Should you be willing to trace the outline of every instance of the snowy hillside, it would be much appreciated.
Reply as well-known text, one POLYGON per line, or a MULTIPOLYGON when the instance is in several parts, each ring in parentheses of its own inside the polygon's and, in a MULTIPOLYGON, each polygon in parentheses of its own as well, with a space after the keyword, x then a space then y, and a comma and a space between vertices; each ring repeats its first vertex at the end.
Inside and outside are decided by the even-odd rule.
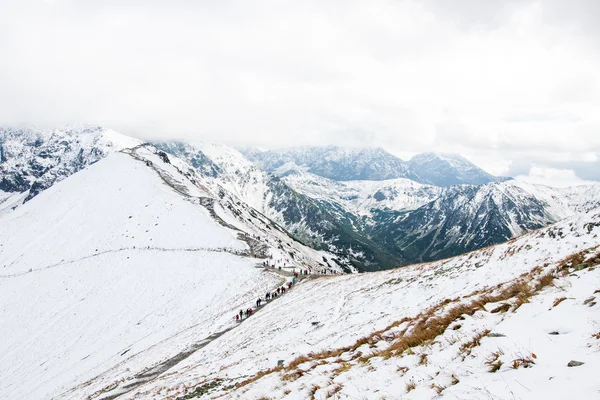
MULTIPOLYGON (((543 398, 547 399, 596 398, 600 390, 600 384, 595 377, 600 364, 600 209, 520 237, 509 242, 450 259, 383 272, 335 277, 319 277, 302 281, 286 296, 263 307, 259 314, 199 350, 166 374, 124 395, 119 399, 325 399, 329 398, 352 399, 435 399, 543 398)), ((94 382, 62 398, 92 398, 110 381, 94 382)))
POLYGON ((295 238, 315 248, 328 251, 336 255, 339 263, 345 265, 347 269, 357 267, 363 270, 379 269, 398 265, 401 260, 368 238, 361 230, 361 223, 358 216, 353 211, 319 198, 312 198, 292 189, 287 183, 271 174, 262 170, 243 156, 240 152, 231 147, 217 144, 205 143, 158 142, 154 144, 162 150, 188 162, 209 184, 215 195, 227 193, 235 198, 237 203, 245 203, 286 229, 295 238))
MULTIPOLYGON (((282 284, 283 279, 279 274, 254 268, 264 262, 281 267, 340 270, 329 255, 304 246, 293 240, 280 228, 243 204, 235 208, 227 199, 215 199, 204 189, 201 181, 194 181, 180 172, 186 164, 162 156, 149 146, 138 146, 124 153, 116 153, 54 185, 23 205, 0 216, 0 355, 0 399, 48 399, 115 368, 148 377, 185 355, 205 338, 230 328, 232 315, 240 308, 252 303, 257 295, 282 284)), ((117 387, 116 392, 126 392, 127 388, 117 387)))
POLYGON ((24 200, 29 200, 47 188, 89 165, 94 163, 115 151, 138 145, 140 141, 100 127, 71 127, 49 131, 39 131, 31 129, 14 129, 0 127, 0 191, 7 192, 29 192, 24 200))

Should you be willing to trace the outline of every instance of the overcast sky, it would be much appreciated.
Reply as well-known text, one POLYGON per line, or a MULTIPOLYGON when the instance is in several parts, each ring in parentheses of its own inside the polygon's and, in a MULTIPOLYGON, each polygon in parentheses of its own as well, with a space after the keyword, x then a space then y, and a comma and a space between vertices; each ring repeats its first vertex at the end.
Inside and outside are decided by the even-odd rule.
POLYGON ((318 0, 274 1, 40 0, 0 0, 0 125, 31 125, 46 129, 72 123, 99 124, 142 139, 171 138, 196 139, 270 148, 304 145, 380 146, 405 159, 420 151, 458 152, 495 175, 525 176, 532 181, 561 185, 600 179, 600 0, 497 1, 465 0, 386 1, 318 0))

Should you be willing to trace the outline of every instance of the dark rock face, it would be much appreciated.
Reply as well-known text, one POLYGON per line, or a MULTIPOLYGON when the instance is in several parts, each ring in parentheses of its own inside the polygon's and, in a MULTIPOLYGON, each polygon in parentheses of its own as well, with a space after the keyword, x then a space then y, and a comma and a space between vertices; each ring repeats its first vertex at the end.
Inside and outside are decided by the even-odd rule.
POLYGON ((572 360, 566 365, 569 367, 575 367, 579 366, 584 365, 584 362, 577 361, 573 360, 572 360))

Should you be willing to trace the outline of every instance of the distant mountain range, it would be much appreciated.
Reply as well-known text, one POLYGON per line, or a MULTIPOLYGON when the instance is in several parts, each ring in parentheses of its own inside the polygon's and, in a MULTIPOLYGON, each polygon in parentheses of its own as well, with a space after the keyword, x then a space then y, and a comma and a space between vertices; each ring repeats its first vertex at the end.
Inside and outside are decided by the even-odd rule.
POLYGON ((304 171, 330 179, 338 181, 367 180, 385 180, 401 178, 409 179, 421 183, 439 186, 450 186, 460 184, 472 184, 477 185, 493 182, 501 182, 511 178, 496 177, 486 172, 459 155, 426 153, 416 155, 407 162, 387 152, 381 148, 359 149, 350 149, 334 146, 325 147, 307 147, 266 151, 262 152, 255 149, 240 149, 244 154, 263 169, 283 177, 293 171, 304 171))
MULTIPOLYGON (((244 150, 244 155, 232 147, 216 144, 169 141, 146 144, 154 153, 163 152, 187 179, 236 215, 250 214, 272 229, 282 230, 300 246, 309 246, 328 255, 327 261, 312 261, 349 270, 370 271, 452 256, 504 241, 528 231, 542 227, 574 214, 593 209, 599 205, 600 184, 561 189, 531 185, 492 176, 461 157, 453 155, 420 154, 405 162, 381 149, 348 150, 336 147, 292 149, 283 151, 260 152, 244 150)), ((0 215, 32 199, 43 190, 116 152, 142 145, 140 141, 100 127, 83 127, 41 132, 35 130, 0 128, 0 215)))

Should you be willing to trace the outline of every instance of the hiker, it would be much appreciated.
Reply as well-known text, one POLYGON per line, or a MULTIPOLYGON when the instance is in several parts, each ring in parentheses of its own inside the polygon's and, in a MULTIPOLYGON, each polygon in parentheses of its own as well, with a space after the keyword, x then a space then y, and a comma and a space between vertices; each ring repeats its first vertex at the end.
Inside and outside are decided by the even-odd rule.
POLYGON ((240 319, 243 319, 243 310, 241 310, 240 309, 239 314, 240 319))
POLYGON ((247 315, 249 316, 252 315, 253 311, 250 307, 247 311, 247 315))
POLYGON ((292 282, 289 282, 287 283, 288 289, 289 290, 293 284, 292 282))
POLYGON ((270 292, 267 292, 265 296, 266 301, 267 300, 270 300, 271 294, 270 296, 270 292))
POLYGON ((239 322, 240 317, 239 314, 236 314, 235 317, 236 322, 239 322))
POLYGON ((281 290, 282 294, 285 293, 286 290, 285 287, 282 287, 281 290))
POLYGON ((296 278, 293 278, 292 280, 292 284, 295 285, 297 282, 296 278))
POLYGON ((276 291, 278 295, 279 293, 280 295, 281 288, 278 287, 276 291))
POLYGON ((261 298, 258 298, 256 302, 257 308, 260 307, 262 301, 261 298))

